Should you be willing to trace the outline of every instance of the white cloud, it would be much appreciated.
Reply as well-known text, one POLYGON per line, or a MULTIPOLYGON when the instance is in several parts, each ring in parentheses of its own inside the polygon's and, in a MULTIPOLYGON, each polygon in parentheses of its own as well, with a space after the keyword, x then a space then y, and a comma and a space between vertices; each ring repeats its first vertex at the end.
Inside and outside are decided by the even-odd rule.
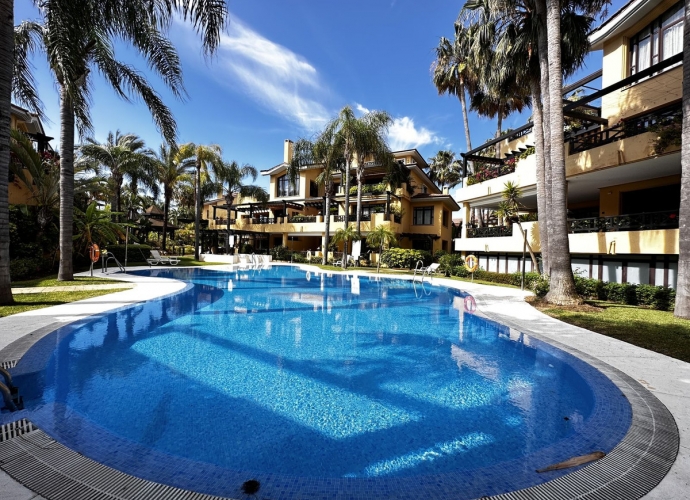
POLYGON ((355 109, 362 114, 365 114, 370 112, 370 110, 362 105, 358 103, 355 103, 355 109))
POLYGON ((389 140, 391 149, 395 151, 416 148, 433 143, 439 144, 443 141, 433 132, 424 127, 416 127, 412 118, 406 117, 395 118, 389 130, 389 140))
POLYGON ((323 87, 318 72, 307 60, 289 49, 264 37, 239 20, 234 16, 228 34, 222 35, 217 60, 213 62, 210 71, 220 82, 236 87, 270 112, 277 114, 309 131, 315 131, 327 122, 329 115, 325 107, 317 100, 319 95, 323 95, 323 87))

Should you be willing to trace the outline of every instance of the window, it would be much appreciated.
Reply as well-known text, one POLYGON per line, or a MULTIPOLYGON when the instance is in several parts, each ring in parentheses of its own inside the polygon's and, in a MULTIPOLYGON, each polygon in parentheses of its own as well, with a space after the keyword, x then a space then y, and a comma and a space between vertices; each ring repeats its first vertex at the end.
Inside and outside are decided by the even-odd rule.
POLYGON ((676 54, 682 52, 683 46, 683 17, 684 11, 683 2, 679 2, 631 39, 631 45, 630 49, 631 59, 630 75, 633 75, 676 54))
POLYGON ((312 181, 310 181, 310 197, 318 197, 318 186, 316 182, 312 181))
POLYGON ((299 194, 299 179, 293 184, 291 183, 289 178, 286 174, 277 179, 277 190, 276 197, 294 196, 299 194))
POLYGON ((447 210, 443 210, 442 215, 442 222, 444 227, 448 227, 449 216, 449 212, 447 210))
POLYGON ((414 225, 433 225, 433 207, 420 207, 414 209, 413 220, 414 225))

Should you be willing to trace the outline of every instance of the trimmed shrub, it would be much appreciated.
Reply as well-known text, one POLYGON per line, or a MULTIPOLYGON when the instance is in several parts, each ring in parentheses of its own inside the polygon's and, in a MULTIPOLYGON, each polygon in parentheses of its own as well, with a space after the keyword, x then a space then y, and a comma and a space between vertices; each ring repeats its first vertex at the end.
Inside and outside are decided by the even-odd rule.
POLYGON ((439 263, 441 258, 445 256, 450 254, 446 251, 444 250, 437 250, 437 251, 433 253, 433 262, 435 263, 439 263))
POLYGON ((292 253, 292 262, 297 263, 306 263, 308 262, 306 256, 298 252, 294 252, 296 253, 292 253))
POLYGON ((10 276, 12 281, 18 281, 43 276, 49 272, 51 268, 51 262, 45 260, 41 258, 33 257, 25 257, 10 260, 10 276))
POLYGON ((438 260, 439 265, 440 263, 439 269, 444 272, 446 276, 455 275, 455 268, 459 266, 464 266, 464 260, 460 254, 444 254, 438 260))
POLYGON ((289 261, 292 255, 292 251, 285 246, 281 245, 273 247, 270 251, 273 260, 278 261, 289 261))
MULTIPOLYGON (((152 247, 148 245, 138 244, 127 244, 127 263, 136 262, 145 262, 147 258, 150 258, 150 251, 152 247)), ((125 261, 125 244, 119 244, 115 245, 111 244, 106 247, 107 252, 113 254, 117 258, 123 265, 125 261)))
POLYGON ((432 260, 431 254, 426 251, 415 250, 411 249, 392 248, 381 253, 381 263, 388 266, 390 268, 406 268, 410 269, 414 268, 420 259, 426 267, 431 264, 432 260))

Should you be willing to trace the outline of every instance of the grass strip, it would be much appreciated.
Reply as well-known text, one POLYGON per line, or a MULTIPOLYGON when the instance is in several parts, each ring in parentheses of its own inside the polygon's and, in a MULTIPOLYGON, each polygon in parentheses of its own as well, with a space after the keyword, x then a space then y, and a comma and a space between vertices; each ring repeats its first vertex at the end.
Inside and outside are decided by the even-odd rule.
POLYGON ((33 294, 22 294, 14 296, 15 304, 4 306, 0 306, 0 317, 4 317, 19 313, 62 304, 122 291, 122 289, 108 289, 106 290, 90 290, 63 292, 49 292, 33 294))
POLYGON ((529 296, 528 301, 539 310, 552 317, 573 325, 577 326, 659 353, 690 363, 690 321, 676 318, 672 312, 654 310, 643 307, 600 301, 586 301, 583 305, 571 307, 555 306, 529 296))

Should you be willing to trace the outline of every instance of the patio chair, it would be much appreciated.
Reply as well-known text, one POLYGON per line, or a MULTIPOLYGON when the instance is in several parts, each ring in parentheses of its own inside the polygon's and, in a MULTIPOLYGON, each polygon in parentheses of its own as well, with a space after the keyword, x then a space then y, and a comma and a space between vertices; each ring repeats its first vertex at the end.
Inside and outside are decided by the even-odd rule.
MULTIPOLYGON (((352 255, 348 255, 347 258, 348 265, 356 265, 356 261, 353 257, 352 255)), ((333 263, 334 266, 342 266, 342 256, 341 259, 333 263)))
POLYGON ((147 258, 147 262, 151 265, 166 264, 175 265, 179 264, 179 258, 175 257, 162 256, 158 250, 154 250, 150 250, 151 258, 147 258))
POLYGON ((413 280, 414 282, 419 272, 420 277, 422 282, 425 275, 431 277, 431 275, 436 273, 440 267, 440 263, 433 263, 428 266, 424 266, 422 260, 418 261, 414 271, 413 280))

